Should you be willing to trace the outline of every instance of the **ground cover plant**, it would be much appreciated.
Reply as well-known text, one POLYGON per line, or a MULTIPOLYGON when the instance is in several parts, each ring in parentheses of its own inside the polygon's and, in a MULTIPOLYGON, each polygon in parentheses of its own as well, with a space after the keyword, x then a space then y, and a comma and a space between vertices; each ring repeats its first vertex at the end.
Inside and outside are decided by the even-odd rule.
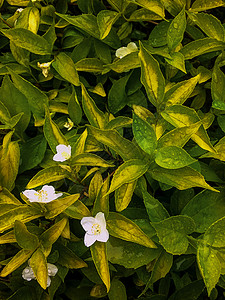
POLYGON ((0 299, 44 300, 55 299, 83 300, 98 298, 113 300, 138 299, 167 300, 224 299, 225 295, 225 163, 225 54, 225 0, 80 0, 0 0, 0 171, 0 299))

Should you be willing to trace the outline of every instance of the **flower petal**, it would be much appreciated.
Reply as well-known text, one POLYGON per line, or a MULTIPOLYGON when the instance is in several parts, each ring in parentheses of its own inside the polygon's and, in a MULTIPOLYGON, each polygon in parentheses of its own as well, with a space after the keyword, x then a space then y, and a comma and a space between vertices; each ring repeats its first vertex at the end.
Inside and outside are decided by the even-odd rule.
POLYGON ((116 55, 115 53, 116 57, 117 57, 121 59, 122 58, 130 53, 130 51, 126 48, 128 47, 122 47, 116 50, 116 55))
POLYGON ((51 283, 51 280, 49 276, 47 278, 47 287, 49 287, 51 283))
POLYGON ((106 228, 106 224, 105 217, 103 212, 98 212, 95 217, 95 219, 97 222, 101 227, 101 229, 105 230, 104 229, 106 228))
POLYGON ((35 279, 35 276, 33 271, 31 267, 29 266, 28 266, 22 271, 22 275, 23 279, 27 280, 28 281, 33 280, 31 279, 35 279))
POLYGON ((103 230, 102 230, 100 234, 96 236, 97 240, 98 241, 103 242, 107 242, 109 238, 109 234, 107 229, 103 230))
POLYGON ((86 233, 84 237, 84 243, 86 247, 90 247, 93 243, 94 245, 94 243, 97 239, 97 235, 90 235, 86 233))
POLYGON ((137 45, 133 42, 129 42, 131 43, 128 43, 127 48, 130 52, 134 52, 138 50, 138 49, 137 45))
POLYGON ((58 161, 63 162, 67 160, 66 158, 61 155, 61 153, 58 153, 54 155, 53 158, 54 161, 58 161))
POLYGON ((45 185, 44 185, 41 190, 45 191, 46 192, 50 195, 55 193, 55 188, 53 186, 45 185))
POLYGON ((48 276, 55 276, 58 271, 58 270, 57 266, 53 265, 55 264, 47 263, 48 272, 48 276))
POLYGON ((81 224, 85 231, 89 232, 90 231, 91 231, 93 225, 96 221, 94 217, 83 217, 81 221, 81 224))
POLYGON ((39 197, 39 193, 35 190, 26 190, 22 192, 28 199, 30 202, 38 202, 39 197))

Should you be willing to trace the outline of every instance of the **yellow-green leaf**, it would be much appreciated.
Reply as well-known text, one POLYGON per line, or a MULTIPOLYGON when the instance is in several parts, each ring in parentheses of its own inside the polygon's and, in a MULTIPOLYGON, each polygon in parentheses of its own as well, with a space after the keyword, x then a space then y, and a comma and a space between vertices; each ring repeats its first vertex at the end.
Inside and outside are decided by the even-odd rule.
POLYGON ((116 211, 120 212, 125 209, 126 209, 130 202, 132 198, 134 190, 136 186, 137 180, 135 180, 132 182, 123 184, 122 186, 115 191, 115 203, 116 211))
POLYGON ((56 153, 56 146, 60 144, 66 145, 67 147, 68 143, 67 140, 61 132, 59 128, 51 118, 50 115, 49 111, 46 110, 46 114, 44 126, 44 135, 53 153, 56 153))
POLYGON ((22 222, 18 220, 16 220, 14 224, 14 231, 16 240, 20 247, 27 250, 34 250, 38 247, 39 243, 38 237, 27 230, 26 225, 22 222))
POLYGON ((108 262, 106 251, 106 243, 96 241, 90 248, 93 261, 97 270, 99 275, 101 278, 107 289, 107 292, 109 292, 110 286, 110 276, 108 262))
POLYGON ((78 73, 77 73, 75 65, 73 61, 68 55, 63 52, 60 52, 56 57, 54 62, 52 64, 53 68, 67 81, 75 85, 75 86, 79 86, 80 84, 78 73))
POLYGON ((145 88, 147 94, 150 101, 154 106, 158 107, 159 105, 162 101, 164 96, 165 84, 165 80, 161 71, 160 68, 158 61, 143 47, 142 43, 140 43, 140 49, 139 56, 141 64, 141 80, 145 88))
POLYGON ((4 231, 13 227, 15 221, 18 220, 22 221, 24 223, 28 222, 34 219, 36 219, 44 215, 42 213, 41 211, 29 206, 25 205, 20 205, 22 206, 18 206, 15 208, 11 209, 5 213, 1 214, 0 217, 0 232, 4 232, 4 231))
POLYGON ((5 136, 3 140, 3 144, 0 148, 0 186, 4 187, 10 190, 12 190, 18 171, 19 165, 20 155, 20 151, 18 143, 16 141, 12 142, 11 143, 11 138, 13 133, 12 131, 5 135, 5 136))
POLYGON ((109 232, 109 234, 120 239, 132 242, 151 248, 156 248, 155 244, 154 243, 137 225, 127 218, 120 214, 114 212, 110 212, 107 221, 107 228, 109 232))
POLYGON ((56 181, 69 177, 70 174, 68 170, 59 166, 55 166, 53 167, 49 167, 44 169, 40 171, 29 181, 27 185, 27 189, 31 189, 45 184, 51 182, 56 181))
POLYGON ((91 166, 108 167, 112 167, 115 166, 111 163, 106 161, 100 157, 94 154, 90 153, 82 153, 72 158, 71 162, 71 166, 78 165, 91 166))
POLYGON ((75 194, 62 198, 54 200, 46 204, 47 213, 46 211, 45 216, 45 217, 50 219, 55 217, 59 214, 63 212, 76 201, 79 199, 80 195, 81 194, 75 194))
POLYGON ((133 159, 127 161, 120 166, 115 172, 113 178, 111 182, 110 188, 108 192, 108 194, 114 191, 118 188, 122 186, 123 184, 132 182, 140 177, 145 173, 146 173, 149 167, 147 163, 142 160, 138 159, 133 159))
POLYGON ((15 255, 3 269, 0 274, 0 276, 5 277, 11 273, 23 264, 23 263, 27 261, 30 256, 31 256, 33 252, 32 250, 28 250, 22 249, 15 255))
POLYGON ((47 285, 48 271, 46 258, 42 251, 39 249, 37 249, 31 257, 31 258, 29 262, 31 267, 38 282, 43 289, 47 289, 47 285))
POLYGON ((94 101, 89 95, 86 90, 84 86, 82 84, 82 104, 84 112, 88 119, 91 125, 100 128, 104 128, 106 120, 105 121, 105 116, 101 110, 97 107, 94 101))

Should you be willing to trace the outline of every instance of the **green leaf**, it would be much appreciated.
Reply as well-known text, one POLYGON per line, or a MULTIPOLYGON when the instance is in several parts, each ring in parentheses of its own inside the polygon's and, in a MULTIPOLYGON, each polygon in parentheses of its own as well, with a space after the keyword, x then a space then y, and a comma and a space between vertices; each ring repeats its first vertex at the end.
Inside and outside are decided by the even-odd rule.
POLYGON ((46 203, 46 207, 45 205, 46 210, 45 217, 51 219, 63 212, 76 201, 79 199, 80 195, 81 194, 72 194, 74 195, 66 196, 66 197, 54 200, 52 202, 46 203))
POLYGON ((114 114, 115 114, 125 107, 128 101, 127 97, 126 86, 131 74, 129 74, 129 75, 121 77, 120 79, 114 81, 108 95, 108 104, 110 112, 111 112, 114 114))
POLYGON ((153 242, 136 224, 127 218, 120 214, 114 212, 110 212, 107 221, 107 229, 109 230, 109 234, 113 236, 121 239, 127 241, 133 242, 149 248, 156 248, 155 244, 153 242))
POLYGON ((180 190, 189 189, 187 188, 196 187, 200 187, 214 191, 218 191, 206 183, 204 177, 197 171, 187 166, 179 169, 167 169, 159 167, 155 167, 148 171, 152 177, 156 180, 175 187, 180 190))
POLYGON ((165 17, 164 16, 162 17, 155 13, 147 9, 143 8, 142 8, 134 11, 131 15, 128 20, 130 22, 137 22, 153 20, 160 20, 165 17))
POLYGON ((195 224, 191 217, 184 216, 181 215, 177 216, 173 216, 159 222, 155 222, 151 224, 155 229, 160 243, 168 253, 170 253, 174 255, 178 255, 183 254, 185 253, 188 247, 189 243, 187 235, 192 233, 195 229, 195 224))
POLYGON ((45 257, 43 253, 40 249, 37 249, 31 257, 30 261, 29 262, 31 267, 38 282, 43 289, 46 289, 47 287, 48 270, 47 266, 47 262, 45 257))
POLYGON ((184 8, 183 8, 179 14, 173 19, 169 26, 167 34, 167 41, 168 47, 170 51, 175 49, 181 42, 183 40, 183 36, 186 28, 186 16, 184 8))
POLYGON ((192 136, 192 135, 196 133, 201 125, 201 122, 197 122, 192 125, 188 126, 180 127, 174 129, 170 131, 161 137, 158 141, 158 148, 160 148, 168 146, 172 146, 183 147, 189 140, 192 136))
POLYGON ((111 183, 110 188, 107 194, 111 193, 120 187, 124 184, 132 182, 140 177, 147 172, 148 168, 149 168, 149 164, 148 164, 142 160, 138 159, 133 159, 127 161, 118 167, 113 176, 111 183))
POLYGON ((191 20, 209 37, 215 39, 219 41, 223 41, 224 43, 225 31, 225 30, 221 23, 217 18, 212 15, 205 13, 197 13, 197 14, 190 12, 188 12, 188 15, 191 20))
POLYGON ((207 53, 220 50, 224 50, 225 46, 225 43, 211 38, 201 38, 203 39, 199 39, 186 44, 180 51, 183 55, 184 55, 185 59, 191 59, 197 56, 207 53))
POLYGON ((21 205, 22 203, 11 193, 5 188, 4 187, 0 189, 0 198, 1 204, 6 204, 21 205))
POLYGON ((97 128, 89 126, 88 129, 89 134, 94 136, 95 139, 99 142, 107 146, 113 150, 125 160, 134 159, 138 157, 142 157, 142 153, 140 151, 135 145, 135 144, 128 140, 122 137, 118 132, 119 131, 109 129, 107 130, 101 130, 97 128))
POLYGON ((72 158, 71 162, 71 166, 77 165, 90 166, 110 167, 111 167, 115 166, 111 163, 106 161, 100 157, 94 154, 90 153, 82 153, 72 158))
POLYGON ((186 3, 186 1, 184 0, 161 0, 161 1, 166 9, 171 15, 176 16, 183 8, 186 3))
MULTIPOLYGON (((16 126, 16 131, 20 133, 22 133, 27 127, 29 123, 30 119, 30 108, 27 99, 15 86, 11 81, 9 78, 9 76, 5 76, 3 80, 2 85, 0 89, 0 95, 1 101, 5 106, 8 110, 11 116, 15 116, 19 113, 23 112, 23 114, 16 126)), ((4 110, 2 112, 2 107, 1 110, 1 114, 4 110)))
POLYGON ((59 166, 53 166, 55 167, 50 167, 43 169, 40 171, 28 182, 27 187, 29 189, 31 189, 45 184, 48 183, 60 180, 66 178, 70 178, 70 174, 67 169, 59 166))
POLYGON ((151 222, 158 222, 163 220, 169 218, 169 214, 168 212, 161 202, 156 199, 145 190, 142 190, 142 193, 145 207, 148 214, 149 218, 151 222))
POLYGON ((209 297, 212 290, 216 285, 219 280, 220 275, 221 271, 221 267, 220 262, 216 254, 216 251, 212 249, 212 248, 201 242, 198 244, 197 255, 197 260, 198 266, 206 286, 208 293, 209 297))
POLYGON ((142 46, 142 43, 140 43, 140 50, 139 55, 141 66, 141 81, 145 88, 150 102, 155 106, 158 107, 159 105, 162 101, 164 96, 165 84, 165 80, 161 71, 160 68, 158 61, 142 46))
POLYGON ((127 299, 126 288, 124 284, 119 280, 117 279, 113 279, 111 283, 111 285, 110 290, 108 294, 109 300, 113 300, 115 299, 119 300, 123 300, 127 299))
POLYGON ((1 32, 7 37, 17 46, 25 49, 31 52, 36 54, 43 55, 51 54, 51 47, 50 45, 43 37, 36 34, 27 29, 21 28, 12 28, 14 29, 9 29, 5 30, 1 29, 1 32))
POLYGON ((17 220, 21 221, 21 222, 25 223, 38 218, 42 216, 43 214, 38 210, 32 207, 30 207, 26 205, 22 205, 11 209, 9 211, 3 212, 2 213, 0 216, 0 232, 4 232, 5 230, 9 229, 14 226, 14 222, 17 220))
POLYGON ((20 150, 20 155, 21 163, 19 168, 19 172, 22 173, 27 170, 29 170, 37 166, 43 160, 47 146, 47 143, 45 139, 42 135, 37 135, 37 136, 28 140, 23 144, 21 145, 20 150))
POLYGON ((1 244, 11 243, 15 243, 17 242, 15 237, 14 230, 12 230, 10 231, 5 234, 1 235, 0 240, 0 244, 3 245, 1 244))
POLYGON ((104 70, 104 65, 102 61, 97 58, 84 58, 76 62, 75 66, 77 71, 89 72, 98 73, 102 73, 104 70))
POLYGON ((162 18, 164 18, 165 15, 164 8, 161 2, 157 0, 135 0, 136 3, 144 8, 149 11, 153 12, 162 18))
POLYGON ((120 15, 120 14, 116 13, 118 12, 107 10, 102 10, 98 13, 97 18, 97 22, 100 34, 100 39, 104 39, 109 33, 112 27, 112 26, 116 21, 120 15))
POLYGON ((152 156, 153 155, 157 145, 157 141, 156 134, 152 126, 147 122, 135 114, 133 114, 133 122, 132 127, 134 136, 137 143, 142 149, 144 151, 150 155, 152 156))
POLYGON ((115 238, 111 236, 110 237, 107 243, 107 251, 108 259, 111 263, 120 265, 125 267, 126 268, 132 268, 136 269, 144 265, 146 265, 150 262, 157 258, 160 252, 160 250, 158 249, 148 248, 135 243, 130 242, 115 238))
POLYGON ((29 250, 22 249, 15 255, 3 269, 0 274, 0 276, 5 277, 21 266, 22 264, 26 262, 31 255, 32 255, 33 251, 29 250))
POLYGON ((105 121, 105 116, 101 110, 97 107, 93 99, 90 97, 85 88, 83 84, 82 86, 82 104, 84 112, 89 121, 91 125, 100 128, 104 128, 106 120, 105 121))
POLYGON ((174 146, 166 146, 162 148, 159 148, 156 152, 155 162, 160 166, 167 169, 176 169, 184 167, 196 162, 196 160, 191 157, 185 150, 180 147, 174 146))
MULTIPOLYGON (((173 125, 173 126, 178 127, 189 126, 200 121, 201 120, 200 118, 194 109, 180 105, 174 105, 170 107, 168 107, 161 113, 164 119, 173 125)), ((196 133, 192 135, 192 139, 202 148, 207 151, 216 152, 211 143, 208 135, 206 131, 203 126, 200 126, 200 127, 196 133)))
POLYGON ((67 81, 75 85, 75 86, 79 86, 80 84, 79 77, 76 68, 72 59, 67 55, 63 52, 60 52, 56 57, 52 65, 57 72, 67 81))
POLYGON ((117 60, 111 64, 106 65, 114 71, 118 73, 121 73, 129 71, 130 69, 134 69, 140 67, 140 62, 138 58, 138 52, 133 52, 129 54, 118 60, 117 60))
POLYGON ((26 250, 34 250, 38 247, 39 243, 38 237, 28 231, 25 224, 18 220, 16 220, 14 226, 14 231, 16 240, 20 247, 26 250))
POLYGON ((61 243, 57 243, 56 248, 59 253, 59 257, 58 262, 63 266, 70 269, 77 269, 85 267, 87 267, 87 264, 80 258, 71 250, 67 247, 65 246, 61 243))
POLYGON ((221 70, 219 66, 219 63, 216 61, 213 68, 212 76, 211 89, 211 93, 213 101, 213 105, 215 106, 215 103, 218 101, 223 103, 224 106, 225 100, 225 76, 223 72, 221 70))
POLYGON ((188 73, 186 71, 185 63, 185 59, 182 53, 178 52, 175 52, 170 54, 171 56, 171 58, 166 58, 165 56, 165 61, 172 66, 180 70, 184 73, 188 73))
POLYGON ((182 299, 183 296, 185 300, 190 300, 197 299, 202 293, 205 287, 203 280, 201 279, 202 280, 197 280, 185 285, 180 289, 176 291, 173 295, 173 300, 177 300, 182 299))
POLYGON ((195 0, 195 1, 192 6, 190 10, 193 11, 197 12, 202 11, 209 10, 207 9, 212 9, 217 7, 224 6, 224 1, 222 0, 216 0, 218 1, 212 0, 195 0))
POLYGON ((126 209, 130 202, 132 198, 134 190, 136 186, 137 180, 135 180, 132 182, 123 184, 122 186, 115 191, 115 203, 116 211, 120 212, 125 209, 126 209))
POLYGON ((79 103, 76 93, 75 89, 73 87, 72 92, 72 93, 68 103, 68 112, 71 119, 75 125, 77 125, 81 122, 82 116, 82 110, 79 103))
POLYGON ((95 200, 92 212, 93 217, 94 216, 99 212, 103 212, 105 216, 106 220, 107 219, 109 212, 109 195, 107 195, 107 190, 108 192, 109 186, 110 176, 108 176, 104 181, 99 191, 95 200))
MULTIPOLYGON (((65 14, 56 13, 56 15, 57 15, 76 27, 96 38, 100 40, 100 35, 99 28, 97 22, 97 17, 91 14, 85 14, 74 16, 65 15, 65 14)), ((118 37, 115 32, 115 31, 112 30, 107 36, 107 37, 102 40, 103 42, 116 49, 120 46, 120 42, 118 37)))
POLYGON ((191 95, 195 87, 199 80, 199 75, 196 76, 190 79, 183 81, 180 82, 174 85, 165 93, 164 102, 165 102, 167 106, 178 104, 183 104, 191 95))
POLYGON ((42 126, 43 124, 45 112, 45 108, 48 103, 48 97, 43 92, 28 81, 23 78, 15 73, 10 71, 10 74, 13 82, 16 88, 26 97, 29 104, 32 112, 33 112, 35 120, 35 126, 42 126))
POLYGON ((51 118, 50 114, 48 110, 46 110, 46 114, 45 121, 43 129, 44 131, 44 135, 53 153, 56 153, 56 146, 60 145, 58 144, 68 145, 68 143, 66 139, 62 133, 61 132, 59 128, 51 118))
POLYGON ((225 217, 222 217, 222 218, 213 223, 206 231, 204 235, 204 241, 208 242, 206 243, 213 247, 225 247, 225 241, 224 237, 225 230, 224 232, 225 222, 225 217))
POLYGON ((90 248, 92 258, 98 273, 106 287, 107 291, 108 292, 109 292, 110 286, 110 276, 108 262, 106 250, 106 243, 96 241, 90 248))
MULTIPOLYGON (((97 171, 94 175, 90 182, 88 192, 88 197, 90 202, 94 203, 94 202, 98 195, 103 184, 103 179, 101 173, 97 171)), ((97 212, 92 215, 94 215, 98 212, 97 210, 97 212)))
POLYGON ((79 200, 77 200, 77 201, 67 208, 65 208, 67 209, 63 212, 70 217, 75 219, 79 219, 79 220, 83 218, 83 217, 87 217, 91 216, 91 213, 85 204, 84 204, 79 200))
POLYGON ((0 186, 4 187, 10 190, 12 190, 18 172, 20 157, 20 152, 18 143, 16 141, 12 142, 11 139, 13 132, 14 131, 12 131, 5 135, 5 136, 3 140, 3 144, 0 148, 0 186))
POLYGON ((47 253, 45 253, 46 258, 47 257, 51 250, 51 247, 61 235, 68 221, 68 219, 67 218, 63 218, 63 219, 56 223, 48 229, 40 236, 40 240, 42 245, 47 251, 47 253), (48 253, 48 248, 50 248, 49 252, 48 253))
POLYGON ((225 215, 224 196, 224 192, 222 189, 219 194, 212 191, 204 190, 191 199, 183 209, 181 213, 182 214, 189 216, 195 221, 196 227, 196 231, 202 233, 206 231, 209 226, 225 215))

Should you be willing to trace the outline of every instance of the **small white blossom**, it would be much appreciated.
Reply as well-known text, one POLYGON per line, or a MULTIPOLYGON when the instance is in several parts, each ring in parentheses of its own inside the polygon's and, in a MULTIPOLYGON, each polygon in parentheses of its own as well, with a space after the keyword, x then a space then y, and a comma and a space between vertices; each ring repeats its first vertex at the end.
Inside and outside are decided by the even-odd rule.
POLYGON ((39 63, 38 61, 37 66, 42 69, 42 74, 45 76, 43 77, 48 77, 49 69, 50 71, 50 66, 52 62, 52 61, 45 63, 39 63))
MULTIPOLYGON (((22 275, 23 279, 28 280, 26 281, 31 281, 32 279, 36 279, 36 278, 32 269, 29 264, 29 262, 28 261, 28 266, 23 270, 22 275)), ((47 263, 48 272, 47 283, 47 287, 49 287, 51 283, 50 275, 51 276, 55 276, 58 271, 58 268, 53 264, 47 263)))
POLYGON ((66 127, 69 132, 72 128, 73 128, 74 124, 71 120, 72 119, 67 118, 67 121, 64 125, 65 129, 66 127))
POLYGON ((55 190, 53 186, 45 185, 44 185, 41 190, 37 191, 32 189, 23 191, 23 194, 27 197, 30 202, 36 202, 47 203, 60 197, 64 194, 62 193, 55 193, 55 190))
POLYGON ((71 157, 71 147, 70 145, 68 146, 61 144, 59 144, 56 148, 57 153, 53 156, 53 159, 54 161, 58 161, 63 162, 67 160, 71 157))
POLYGON ((104 213, 100 212, 98 212, 95 217, 83 217, 81 221, 81 224, 85 231, 86 231, 84 239, 84 242, 85 246, 89 247, 90 246, 96 241, 105 242, 109 239, 109 234, 107 229, 106 228, 106 223, 104 215, 104 213))
POLYGON ((20 13, 25 9, 22 8, 18 8, 16 11, 16 12, 20 13))
POLYGON ((116 50, 116 57, 120 58, 120 59, 129 54, 133 52, 136 52, 138 49, 137 45, 133 42, 130 42, 127 46, 128 47, 122 47, 116 50))

